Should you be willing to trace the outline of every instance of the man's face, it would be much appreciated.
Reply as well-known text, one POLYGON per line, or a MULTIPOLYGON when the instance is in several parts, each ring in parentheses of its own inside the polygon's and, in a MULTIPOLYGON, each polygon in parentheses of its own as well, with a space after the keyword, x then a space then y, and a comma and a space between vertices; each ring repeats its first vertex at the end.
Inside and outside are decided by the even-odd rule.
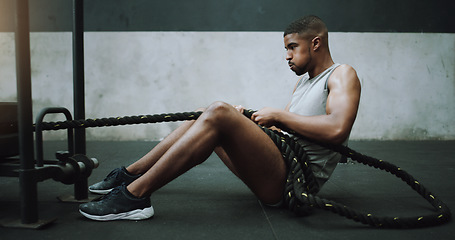
POLYGON ((291 34, 287 34, 284 38, 284 43, 287 54, 286 55, 286 59, 291 70, 295 72, 299 76, 309 71, 309 68, 312 58, 310 47, 311 47, 311 41, 303 38, 297 33, 293 33, 291 34))

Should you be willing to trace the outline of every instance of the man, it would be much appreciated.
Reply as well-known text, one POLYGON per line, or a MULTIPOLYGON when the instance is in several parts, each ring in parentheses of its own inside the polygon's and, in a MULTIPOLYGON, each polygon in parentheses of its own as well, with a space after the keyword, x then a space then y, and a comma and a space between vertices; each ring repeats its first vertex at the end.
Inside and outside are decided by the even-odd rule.
MULTIPOLYGON (((121 219, 139 220, 150 218, 154 213, 150 200, 151 194, 191 168, 205 161, 214 150, 231 171, 242 180, 263 203, 274 206, 281 206, 286 175, 286 165, 279 150, 272 141, 256 124, 268 127, 280 127, 291 130, 310 139, 335 144, 342 144, 346 142, 356 117, 360 96, 360 83, 354 69, 347 65, 335 64, 331 57, 328 44, 328 31, 322 20, 315 16, 307 16, 290 24, 284 34, 284 44, 287 52, 286 59, 292 71, 299 75, 304 75, 296 85, 291 101, 285 109, 264 108, 254 113, 250 120, 242 114, 244 109, 240 106, 234 106, 221 102, 216 102, 209 106, 197 120, 185 122, 141 159, 126 168, 120 168, 113 171, 102 181, 89 187, 90 192, 109 194, 99 201, 80 205, 80 212, 88 218, 101 221, 121 219)), ((341 156, 333 152, 306 141, 300 140, 309 154, 312 169, 320 188, 329 177, 341 156)))

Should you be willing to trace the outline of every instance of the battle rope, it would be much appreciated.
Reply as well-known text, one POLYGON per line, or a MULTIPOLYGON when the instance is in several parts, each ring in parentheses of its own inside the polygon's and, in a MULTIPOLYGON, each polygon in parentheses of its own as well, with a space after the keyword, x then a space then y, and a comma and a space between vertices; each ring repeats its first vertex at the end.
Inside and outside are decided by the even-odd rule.
MULTIPOLYGON (((297 142, 297 138, 286 135, 260 126, 263 131, 271 138, 282 153, 287 165, 288 173, 284 195, 285 201, 289 209, 299 214, 304 215, 308 213, 311 208, 318 208, 334 212, 349 219, 376 227, 391 228, 411 228, 432 226, 442 224, 450 221, 451 217, 450 209, 440 200, 409 174, 400 168, 388 162, 361 154, 345 146, 339 145, 329 145, 322 143, 319 144, 363 164, 384 170, 399 178, 410 186, 415 191, 425 199, 435 208, 436 212, 432 214, 422 215, 414 217, 381 217, 366 213, 362 213, 351 208, 335 202, 318 197, 313 193, 317 192, 317 185, 312 172, 309 167, 309 163, 305 151, 301 145, 297 142)), ((55 130, 71 128, 80 128, 114 126, 133 124, 167 122, 175 121, 196 120, 203 112, 184 112, 179 113, 133 116, 110 118, 65 121, 57 122, 43 122, 41 126, 43 130, 55 130)), ((243 113, 249 118, 254 111, 247 110, 243 113)))

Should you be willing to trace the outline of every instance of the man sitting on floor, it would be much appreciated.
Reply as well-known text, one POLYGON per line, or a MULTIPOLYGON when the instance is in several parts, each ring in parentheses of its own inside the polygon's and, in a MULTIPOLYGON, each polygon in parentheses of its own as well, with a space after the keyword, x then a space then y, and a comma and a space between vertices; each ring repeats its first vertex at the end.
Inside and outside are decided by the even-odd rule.
MULTIPOLYGON (((214 150, 229 169, 244 182, 263 203, 276 206, 282 204, 287 167, 280 151, 273 142, 256 124, 268 127, 279 127, 292 130, 298 134, 313 140, 335 144, 346 144, 356 117, 360 98, 360 83, 355 71, 351 66, 334 64, 329 50, 328 39, 328 31, 323 21, 315 16, 307 16, 290 24, 284 33, 284 45, 287 52, 286 59, 291 70, 302 77, 296 84, 291 101, 285 109, 263 108, 252 115, 250 120, 242 114, 244 107, 235 106, 222 102, 215 102, 205 109, 197 120, 185 122, 143 157, 126 168, 120 168, 113 171, 102 181, 89 187, 90 192, 108 194, 99 201, 87 203, 80 205, 80 212, 90 219, 102 221, 121 219, 139 220, 149 218, 155 214, 149 200, 154 192, 190 169, 206 160, 214 150)), ((340 159, 341 155, 304 140, 300 140, 310 159, 310 167, 320 188, 330 176, 340 159)))

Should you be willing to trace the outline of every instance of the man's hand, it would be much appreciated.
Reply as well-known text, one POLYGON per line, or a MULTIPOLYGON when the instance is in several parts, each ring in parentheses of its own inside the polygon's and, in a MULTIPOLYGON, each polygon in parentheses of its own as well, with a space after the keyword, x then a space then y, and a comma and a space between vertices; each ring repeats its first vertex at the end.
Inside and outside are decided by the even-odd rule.
POLYGON ((242 105, 232 105, 236 110, 243 114, 243 113, 245 109, 242 105))
POLYGON ((282 112, 285 110, 266 107, 252 114, 251 120, 252 120, 256 123, 265 127, 277 126, 280 123, 277 120, 277 116, 282 112))

